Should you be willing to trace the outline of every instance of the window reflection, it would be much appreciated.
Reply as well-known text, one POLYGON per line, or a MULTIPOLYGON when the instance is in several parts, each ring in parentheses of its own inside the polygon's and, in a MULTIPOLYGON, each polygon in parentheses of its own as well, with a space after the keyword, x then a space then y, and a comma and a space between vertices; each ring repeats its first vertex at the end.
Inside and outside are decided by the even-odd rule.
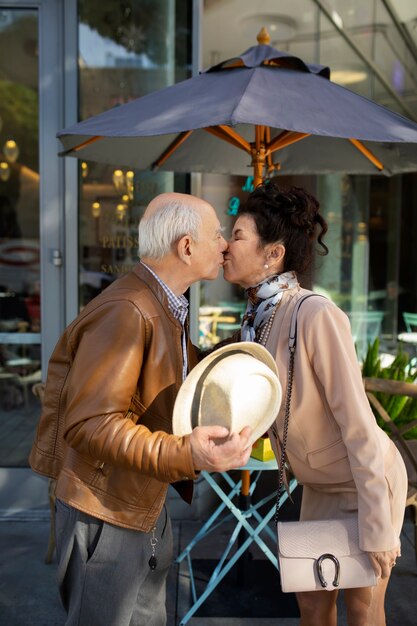
POLYGON ((20 330, 32 331, 39 332, 39 311, 27 306, 34 299, 39 298, 39 190, 38 137, 38 68, 37 45, 37 11, 5 10, 0 12, 0 225, 0 289, 3 305, 0 314, 0 323, 16 332, 19 323, 20 330))
POLYGON ((4 9, 0 11, 0 411, 3 428, 0 446, 2 466, 26 466, 29 447, 33 438, 40 406, 31 393, 31 385, 41 380, 40 335, 39 198, 38 83, 38 20, 36 10, 4 9))
MULTIPOLYGON (((84 119, 186 78, 190 70, 190 3, 171 0, 137 0, 128 4, 105 1, 98 3, 93 0, 83 0, 79 5, 79 31, 80 119, 84 119)), ((137 225, 145 206, 157 194, 175 189, 184 192, 184 177, 176 177, 172 174, 133 171, 123 163, 108 165, 86 162, 80 164, 80 219, 79 223, 80 259, 80 307, 82 307, 113 280, 133 267, 137 260, 137 225)))
MULTIPOLYGON (((349 315, 359 358, 366 352, 368 342, 379 336, 384 349, 395 350, 397 341, 398 299, 405 289, 398 284, 399 268, 397 254, 400 238, 399 226, 400 222, 401 190, 400 178, 336 175, 316 176, 278 176, 277 181, 284 189, 294 185, 304 187, 319 198, 323 214, 330 227, 325 239, 329 249, 329 256, 318 258, 313 275, 299 276, 302 286, 313 289, 331 299, 349 315)), ((246 302, 244 290, 228 283, 221 276, 215 281, 203 281, 200 288, 199 315, 199 343, 202 348, 210 348, 231 335, 239 329, 246 302)), ((202 196, 216 207, 220 221, 225 228, 225 236, 229 237, 239 204, 244 202, 250 191, 249 178, 204 174, 202 178, 202 196)))
MULTIPOLYGON (((325 238, 330 250, 329 256, 319 260, 314 275, 301 277, 303 284, 327 295, 349 314, 359 353, 363 354, 369 340, 379 335, 383 349, 394 352, 398 349, 398 332, 405 329, 401 310, 417 312, 417 294, 414 268, 416 264, 415 232, 417 227, 413 200, 416 189, 416 176, 412 174, 390 178, 374 176, 323 175, 314 177, 289 177, 279 174, 278 181, 284 188, 293 185, 305 187, 318 197, 330 228, 325 238)), ((268 28, 272 45, 309 61, 331 66, 333 80, 364 96, 375 100, 410 117, 417 116, 416 100, 413 96, 417 83, 416 61, 402 27, 416 42, 415 11, 402 8, 399 29, 382 0, 366 4, 357 0, 344 3, 332 0, 325 7, 333 21, 314 3, 304 0, 297 2, 298 12, 291 11, 291 4, 267 3, 261 8, 249 0, 225 0, 221 2, 205 0, 203 26, 203 68, 236 55, 256 44, 256 36, 262 26, 268 28), (230 23, 236 24, 236 29, 230 32, 230 23), (345 39, 338 30, 337 26, 343 29, 345 39)), ((220 277, 215 285, 203 284, 200 293, 200 343, 217 342, 220 338, 215 317, 227 314, 220 302, 243 301, 243 294, 231 293, 220 277)), ((218 208, 221 221, 229 222, 233 218, 227 215, 227 208, 243 195, 236 177, 204 175, 202 194, 218 208)))

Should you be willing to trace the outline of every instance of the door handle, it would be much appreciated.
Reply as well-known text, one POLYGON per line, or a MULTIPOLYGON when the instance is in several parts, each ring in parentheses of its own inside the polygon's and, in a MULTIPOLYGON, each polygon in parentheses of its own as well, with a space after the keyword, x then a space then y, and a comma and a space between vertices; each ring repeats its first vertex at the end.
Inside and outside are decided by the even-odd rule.
POLYGON ((59 249, 53 249, 52 252, 52 256, 51 260, 52 264, 56 267, 61 267, 63 264, 63 260, 61 252, 59 249))

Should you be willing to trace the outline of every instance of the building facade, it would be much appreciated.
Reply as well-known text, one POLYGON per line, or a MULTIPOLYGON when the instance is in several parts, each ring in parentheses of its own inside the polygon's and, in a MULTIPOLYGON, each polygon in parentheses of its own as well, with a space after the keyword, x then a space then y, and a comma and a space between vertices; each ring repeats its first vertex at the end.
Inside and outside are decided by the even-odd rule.
MULTIPOLYGON (((39 405, 31 393, 32 384, 45 378, 48 359, 61 331, 100 290, 137 262, 137 223, 148 201, 163 190, 191 191, 213 203, 226 230, 230 231, 236 210, 251 189, 250 169, 247 178, 209 173, 184 175, 135 171, 115 163, 110 166, 61 157, 56 133, 64 127, 184 79, 224 59, 230 58, 256 44, 256 36, 262 27, 268 28, 272 45, 311 62, 331 66, 333 81, 417 121, 417 4, 411 0, 259 0, 46 0, 0 0, 0 410, 3 425, 0 464, 9 479, 14 469, 26 471, 28 453, 39 413, 39 405)), ((307 168, 303 176, 278 175, 280 184, 303 186, 318 197, 329 225, 327 241, 331 254, 318 263, 313 276, 302 277, 303 283, 327 294, 350 315, 360 357, 369 339, 379 335, 385 351, 394 353, 398 346, 398 333, 404 330, 403 312, 417 312, 417 209, 417 173, 390 177, 324 173, 311 175, 307 168)), ((195 341, 208 348, 239 326, 244 294, 219 279, 212 283, 201 283, 190 290, 191 325, 195 341)))

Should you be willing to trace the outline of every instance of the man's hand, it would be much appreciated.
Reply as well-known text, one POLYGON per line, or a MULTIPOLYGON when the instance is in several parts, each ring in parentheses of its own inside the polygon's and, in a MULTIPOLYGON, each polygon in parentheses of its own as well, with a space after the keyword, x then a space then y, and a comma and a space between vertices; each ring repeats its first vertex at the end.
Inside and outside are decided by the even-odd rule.
POLYGON ((191 447, 194 466, 196 470, 204 470, 212 472, 218 471, 220 472, 243 466, 248 462, 252 448, 249 439, 252 431, 250 427, 246 427, 239 433, 229 433, 228 429, 222 426, 199 426, 194 429, 190 436, 191 447))

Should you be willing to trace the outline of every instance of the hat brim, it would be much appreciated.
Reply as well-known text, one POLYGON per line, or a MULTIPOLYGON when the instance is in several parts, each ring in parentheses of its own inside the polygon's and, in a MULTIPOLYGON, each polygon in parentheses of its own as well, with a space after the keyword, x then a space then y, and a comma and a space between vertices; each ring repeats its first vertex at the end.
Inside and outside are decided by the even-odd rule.
MULTIPOLYGON (((275 400, 270 411, 266 414, 255 424, 250 422, 246 424, 252 428, 250 443, 252 444, 268 430, 276 418, 281 404, 282 396, 282 391, 278 376, 278 370, 274 359, 268 351, 262 345, 252 342, 236 342, 215 350, 196 365, 187 376, 180 388, 174 405, 173 416, 173 433, 181 436, 191 434, 193 427, 192 413, 194 398, 198 382, 210 365, 221 356, 238 351, 251 355, 267 366, 276 377, 275 400)), ((219 415, 219 425, 227 425, 221 422, 221 415, 219 415)))

